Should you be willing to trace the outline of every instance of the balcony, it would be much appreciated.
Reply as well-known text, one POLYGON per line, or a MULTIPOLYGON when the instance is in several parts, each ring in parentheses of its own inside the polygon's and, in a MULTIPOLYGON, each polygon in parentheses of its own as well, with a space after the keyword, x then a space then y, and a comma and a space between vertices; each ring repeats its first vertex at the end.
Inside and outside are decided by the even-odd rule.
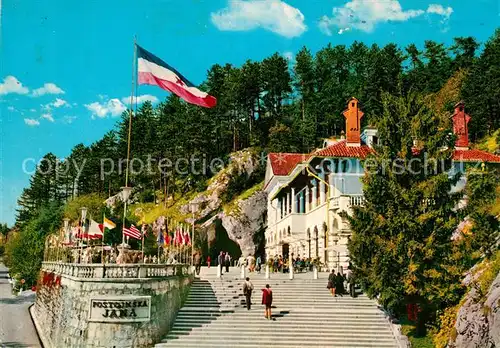
POLYGON ((304 233, 306 226, 306 215, 297 213, 290 213, 282 219, 278 221, 276 226, 272 228, 278 230, 276 231, 281 231, 285 230, 285 236, 289 235, 288 234, 288 227, 290 227, 290 231, 291 235, 300 233, 304 233))
POLYGON ((335 211, 348 211, 349 208, 353 206, 359 206, 363 205, 364 201, 364 196, 361 194, 353 194, 349 195, 343 194, 345 195, 334 196, 336 197, 331 198, 331 202, 330 204, 331 208, 335 211))

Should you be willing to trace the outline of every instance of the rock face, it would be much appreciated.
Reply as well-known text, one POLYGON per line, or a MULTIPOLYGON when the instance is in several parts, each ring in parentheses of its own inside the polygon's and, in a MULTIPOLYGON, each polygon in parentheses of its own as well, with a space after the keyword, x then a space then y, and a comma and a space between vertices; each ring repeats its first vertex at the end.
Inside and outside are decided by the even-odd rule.
POLYGON ((267 206, 267 196, 265 192, 261 191, 258 191, 245 200, 237 201, 238 208, 229 214, 223 213, 218 214, 223 226, 232 240, 238 243, 242 252, 243 256, 254 254, 256 246, 253 237, 255 232, 260 230, 264 223, 267 206))
POLYGON ((212 218, 203 227, 210 229, 210 224, 216 219, 221 219, 223 226, 226 230, 230 239, 237 243, 244 255, 253 254, 255 249, 255 244, 253 240, 254 233, 260 229, 265 219, 266 205, 266 196, 262 190, 257 190, 248 197, 241 199, 235 198, 237 201, 231 204, 237 208, 229 212, 221 212, 224 202, 224 198, 230 191, 234 191, 237 186, 246 181, 254 181, 263 167, 260 154, 253 149, 246 149, 241 151, 231 154, 230 163, 217 174, 212 179, 206 191, 198 195, 187 204, 180 208, 181 213, 186 214, 190 212, 190 205, 195 202, 198 206, 195 215, 197 220, 212 218))
POLYGON ((450 341, 449 347, 458 348, 487 348, 500 347, 500 274, 498 274, 485 297, 481 298, 474 287, 466 296, 466 301, 459 309, 455 326, 456 334, 456 338, 450 341))

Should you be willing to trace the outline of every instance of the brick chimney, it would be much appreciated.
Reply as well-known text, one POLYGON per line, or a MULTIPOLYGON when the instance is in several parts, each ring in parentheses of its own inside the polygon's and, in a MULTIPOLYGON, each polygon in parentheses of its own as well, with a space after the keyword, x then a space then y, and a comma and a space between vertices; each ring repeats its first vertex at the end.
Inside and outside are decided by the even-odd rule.
POLYGON ((453 131, 457 138, 455 145, 456 149, 469 149, 468 128, 468 123, 472 117, 465 113, 464 108, 465 105, 463 101, 458 102, 455 106, 454 114, 451 116, 453 123, 453 131))
POLYGON ((360 128, 361 118, 363 117, 364 113, 360 110, 358 105, 359 103, 356 98, 352 97, 348 102, 347 109, 343 111, 343 114, 346 119, 347 146, 361 146, 360 132, 360 128))

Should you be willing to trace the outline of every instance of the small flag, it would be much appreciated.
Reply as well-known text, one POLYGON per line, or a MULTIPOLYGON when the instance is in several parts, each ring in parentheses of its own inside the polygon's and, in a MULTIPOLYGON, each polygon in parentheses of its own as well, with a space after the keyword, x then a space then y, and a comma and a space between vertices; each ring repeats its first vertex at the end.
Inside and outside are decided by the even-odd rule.
POLYGON ((189 103, 208 108, 216 106, 217 101, 215 97, 211 96, 206 93, 201 91, 197 88, 175 69, 156 56, 136 44, 137 54, 138 84, 142 84, 155 85, 176 95, 189 103))
POLYGON ((191 243, 189 232, 186 231, 184 235, 184 244, 186 245, 190 245, 191 243))
POLYGON ((103 234, 103 233, 99 225, 96 221, 92 220, 91 219, 90 224, 88 231, 88 237, 91 239, 97 239, 102 238, 103 234))
POLYGON ((161 230, 159 230, 158 233, 157 240, 157 244, 160 246, 164 244, 164 236, 161 230))
POLYGON ((104 222, 103 223, 104 227, 110 229, 110 230, 115 228, 116 226, 117 225, 110 220, 106 218, 104 218, 104 222))
POLYGON ((137 239, 142 239, 141 233, 139 229, 133 225, 132 224, 130 228, 123 227, 123 234, 126 236, 131 237, 137 239))

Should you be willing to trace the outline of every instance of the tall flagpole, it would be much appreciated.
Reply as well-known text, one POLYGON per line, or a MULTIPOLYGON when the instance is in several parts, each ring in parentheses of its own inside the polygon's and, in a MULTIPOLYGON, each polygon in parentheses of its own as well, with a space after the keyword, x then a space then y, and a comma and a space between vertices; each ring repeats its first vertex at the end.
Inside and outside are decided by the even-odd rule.
POLYGON ((102 237, 102 241, 101 246, 102 244, 101 253, 101 263, 104 264, 104 243, 105 225, 105 213, 103 213, 103 224, 102 237))
MULTIPOLYGON (((136 52, 136 36, 134 36, 133 49, 133 59, 132 70, 131 89, 130 106, 129 115, 128 135, 127 148, 127 158, 126 167, 125 186, 126 191, 128 187, 129 171, 130 154, 131 140, 131 134, 133 106, 134 88, 136 73, 136 59, 137 61, 136 52)), ((127 204, 128 197, 124 197, 124 211, 123 215, 122 236, 122 252, 124 252, 125 240, 125 236, 123 232, 123 227, 125 227, 125 223, 127 204)))

